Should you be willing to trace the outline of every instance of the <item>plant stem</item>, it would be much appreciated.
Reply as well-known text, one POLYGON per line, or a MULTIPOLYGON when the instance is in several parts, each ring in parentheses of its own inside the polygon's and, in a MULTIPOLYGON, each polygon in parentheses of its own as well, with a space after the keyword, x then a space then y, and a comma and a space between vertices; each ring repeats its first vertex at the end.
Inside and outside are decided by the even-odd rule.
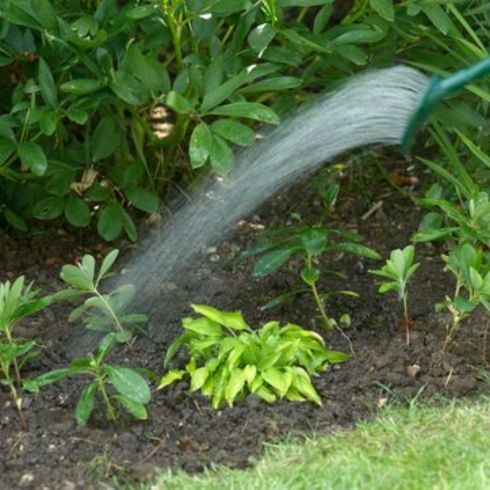
POLYGON ((104 382, 102 377, 98 377, 98 384, 99 390, 102 396, 107 409, 108 416, 109 420, 113 420, 112 421, 116 420, 116 414, 114 409, 110 401, 109 397, 105 388, 104 382))
POLYGON ((404 319, 405 328, 406 344, 408 347, 410 344, 410 329, 408 311, 408 295, 404 293, 403 298, 404 319))
POLYGON ((113 320, 117 328, 121 333, 125 333, 125 329, 124 328, 120 322, 116 314, 102 294, 96 289, 94 287, 93 292, 103 303, 113 320))
MULTIPOLYGON (((351 339, 337 323, 336 321, 332 321, 328 316, 317 288, 315 283, 311 283, 310 287, 316 303, 326 327, 329 329, 334 328, 345 338, 348 343, 350 351, 354 355, 355 353, 351 339)), ((312 265, 312 259, 311 255, 307 255, 307 264, 310 269, 312 265)))

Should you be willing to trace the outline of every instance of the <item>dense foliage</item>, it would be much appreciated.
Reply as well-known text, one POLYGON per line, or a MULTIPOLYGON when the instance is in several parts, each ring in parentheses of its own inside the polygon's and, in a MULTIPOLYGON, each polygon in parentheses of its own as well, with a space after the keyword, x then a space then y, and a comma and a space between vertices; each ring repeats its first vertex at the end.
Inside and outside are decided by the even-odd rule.
MULTIPOLYGON (((123 231, 132 239, 138 238, 134 218, 138 212, 154 213, 158 208, 160 195, 177 181, 191 180, 197 169, 209 165, 215 173, 224 174, 234 165, 233 147, 253 144, 258 124, 277 124, 283 116, 315 94, 328 92, 354 73, 369 67, 389 66, 401 60, 428 72, 444 74, 486 56, 490 10, 483 1, 366 0, 346 1, 320 0, 146 0, 119 2, 115 0, 4 0, 0 6, 0 82, 3 88, 0 98, 0 218, 4 224, 24 231, 34 219, 52 220, 63 216, 71 226, 84 227, 96 219, 99 234, 107 240, 116 239, 123 231)), ((470 86, 466 96, 457 98, 437 113, 435 119, 470 135, 476 141, 481 143, 490 93, 486 83, 470 86)))

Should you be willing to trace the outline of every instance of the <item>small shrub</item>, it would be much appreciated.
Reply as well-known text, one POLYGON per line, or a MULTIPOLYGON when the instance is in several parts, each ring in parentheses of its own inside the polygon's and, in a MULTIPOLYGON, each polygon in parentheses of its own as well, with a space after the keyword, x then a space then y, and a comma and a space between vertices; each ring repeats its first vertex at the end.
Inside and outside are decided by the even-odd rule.
POLYGON ((185 332, 171 344, 165 358, 164 364, 166 367, 178 350, 183 347, 187 349, 190 359, 185 369, 172 369, 160 380, 160 389, 189 376, 191 384, 191 392, 200 390, 203 395, 211 398, 213 407, 217 409, 224 400, 231 407, 236 400, 244 399, 248 394, 254 394, 271 404, 282 397, 292 401, 311 401, 321 406, 321 400, 311 381, 311 377, 323 372, 332 364, 347 360, 348 356, 342 353, 327 350, 320 335, 293 324, 280 326, 278 322, 268 322, 255 332, 244 320, 240 312, 224 312, 205 305, 193 305, 193 310, 201 316, 194 318, 183 318, 183 327, 185 332))

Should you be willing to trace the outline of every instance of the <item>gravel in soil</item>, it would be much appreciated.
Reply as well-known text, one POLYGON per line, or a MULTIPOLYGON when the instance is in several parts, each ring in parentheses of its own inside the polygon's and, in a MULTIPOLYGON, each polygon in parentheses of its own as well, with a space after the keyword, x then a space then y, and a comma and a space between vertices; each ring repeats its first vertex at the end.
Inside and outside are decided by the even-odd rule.
MULTIPOLYGON (((348 363, 337 365, 314 381, 324 404, 280 402, 271 406, 253 396, 237 406, 214 411, 205 397, 189 394, 186 382, 153 393, 148 422, 137 422, 124 415, 113 425, 106 424, 101 406, 85 428, 76 427, 73 412, 82 384, 75 379, 46 387, 38 396, 25 395, 24 408, 30 431, 22 432, 6 391, 0 391, 0 488, 73 489, 99 488, 97 484, 115 477, 134 482, 148 477, 157 468, 179 468, 196 473, 213 462, 243 468, 260 455, 263 442, 315 432, 326 434, 353 426, 357 421, 375 416, 385 403, 438 395, 445 397, 476 396, 487 388, 478 375, 489 359, 484 349, 487 321, 483 313, 477 313, 459 332, 449 352, 442 352, 447 317, 434 313, 433 305, 442 300, 452 284, 444 273, 438 250, 421 245, 417 257, 421 264, 409 293, 413 320, 411 345, 407 348, 399 326, 400 306, 394 295, 379 296, 375 282, 368 270, 378 264, 340 254, 325 259, 322 267, 341 270, 348 275, 347 281, 328 275, 321 282, 323 290, 348 289, 359 292, 360 298, 333 296, 328 305, 330 313, 336 317, 348 312, 353 321, 348 329, 356 354, 348 363)), ((345 340, 335 331, 325 332, 318 326, 313 302, 306 295, 273 311, 264 311, 259 307, 273 297, 296 286, 299 265, 293 261, 274 277, 255 281, 250 274, 252 263, 235 261, 238 252, 256 242, 256 229, 286 224, 292 211, 298 211, 307 219, 316 220, 322 207, 302 183, 271 201, 246 221, 228 241, 206 250, 199 265, 174 281, 161 285, 155 295, 151 335, 137 339, 132 349, 117 353, 112 360, 127 367, 145 367, 162 374, 162 357, 168 345, 180 331, 180 317, 189 314, 189 302, 208 303, 223 309, 242 309, 248 322, 259 326, 268 319, 294 322, 322 333, 331 348, 348 352, 345 340)), ((71 263, 87 252, 104 255, 111 247, 89 234, 77 235, 58 230, 21 238, 0 234, 0 269, 3 280, 24 273, 47 291, 60 288, 58 276, 61 264, 71 263)), ((358 230, 369 244, 386 257, 392 248, 406 245, 421 216, 409 201, 381 186, 374 196, 350 191, 339 201, 334 218, 335 225, 358 230), (382 201, 375 212, 362 219, 375 203, 382 201)), ((66 321, 70 305, 56 305, 22 324, 17 334, 42 340, 40 354, 24 371, 29 378, 67 364, 74 355, 85 351, 75 327, 66 321)), ((128 253, 136 246, 123 241, 118 245, 128 253)))

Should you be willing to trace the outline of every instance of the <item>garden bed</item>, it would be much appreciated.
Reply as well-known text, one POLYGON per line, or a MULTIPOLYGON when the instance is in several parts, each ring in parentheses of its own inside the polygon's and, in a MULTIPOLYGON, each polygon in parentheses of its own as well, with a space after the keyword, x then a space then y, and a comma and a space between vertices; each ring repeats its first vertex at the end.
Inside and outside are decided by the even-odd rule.
MULTIPOLYGON (((439 394, 445 397, 477 396, 487 386, 479 377, 479 367, 485 367, 488 357, 484 350, 487 322, 484 315, 476 314, 460 329, 449 352, 442 352, 447 317, 434 313, 434 307, 452 287, 439 258, 441 251, 429 246, 418 246, 417 259, 421 264, 410 290, 410 303, 413 320, 411 346, 405 347, 403 333, 399 328, 400 308, 395 295, 379 296, 374 277, 367 272, 379 263, 339 254, 322 266, 343 271, 349 279, 328 276, 321 280, 322 290, 349 289, 359 292, 360 298, 334 296, 327 307, 334 318, 348 312, 353 321, 347 331, 357 354, 349 362, 337 365, 313 381, 324 404, 281 402, 269 405, 253 396, 232 408, 212 409, 209 400, 189 393, 186 381, 154 393, 148 422, 137 422, 124 415, 112 426, 105 421, 103 410, 97 411, 86 427, 78 428, 72 414, 82 385, 76 379, 48 386, 38 396, 26 395, 24 403, 30 431, 22 432, 6 391, 0 392, 0 487, 5 488, 85 488, 116 475, 131 482, 149 476, 158 466, 196 472, 213 463, 245 468, 252 457, 260 456, 264 442, 295 435, 318 433, 326 434, 354 426, 358 420, 373 417, 386 402, 439 394)), ((333 349, 349 352, 346 342, 335 330, 326 332, 318 326, 313 302, 305 295, 274 311, 264 311, 259 307, 275 296, 297 285, 297 265, 293 261, 276 275, 260 280, 251 278, 252 261, 239 262, 236 255, 256 241, 256 229, 285 224, 293 210, 314 221, 322 209, 311 191, 306 192, 304 182, 275 198, 237 228, 237 233, 215 248, 207 248, 198 266, 153 292, 160 302, 155 304, 150 337, 143 337, 114 357, 121 366, 145 367, 162 374, 162 358, 169 343, 180 333, 180 317, 190 314, 189 303, 206 303, 227 310, 241 309, 249 323, 258 327, 271 318, 317 330, 333 349)), ((377 185, 367 192, 361 182, 348 182, 336 209, 335 223, 361 232, 367 243, 386 258, 392 248, 406 246, 420 219, 420 211, 388 185, 377 185), (368 214, 378 202, 377 210, 368 214)), ((59 271, 61 264, 72 263, 84 253, 103 254, 112 248, 86 233, 79 235, 62 231, 36 234, 28 238, 0 236, 0 271, 10 279, 24 273, 47 291, 60 288, 59 271)), ((25 376, 34 377, 50 369, 65 366, 74 354, 84 353, 84 346, 77 327, 68 323, 69 304, 53 306, 31 320, 24 321, 19 332, 26 338, 35 337, 44 341, 39 355, 25 370, 25 376)), ((124 241, 119 244, 127 256, 146 247, 144 238, 136 247, 124 241)))

